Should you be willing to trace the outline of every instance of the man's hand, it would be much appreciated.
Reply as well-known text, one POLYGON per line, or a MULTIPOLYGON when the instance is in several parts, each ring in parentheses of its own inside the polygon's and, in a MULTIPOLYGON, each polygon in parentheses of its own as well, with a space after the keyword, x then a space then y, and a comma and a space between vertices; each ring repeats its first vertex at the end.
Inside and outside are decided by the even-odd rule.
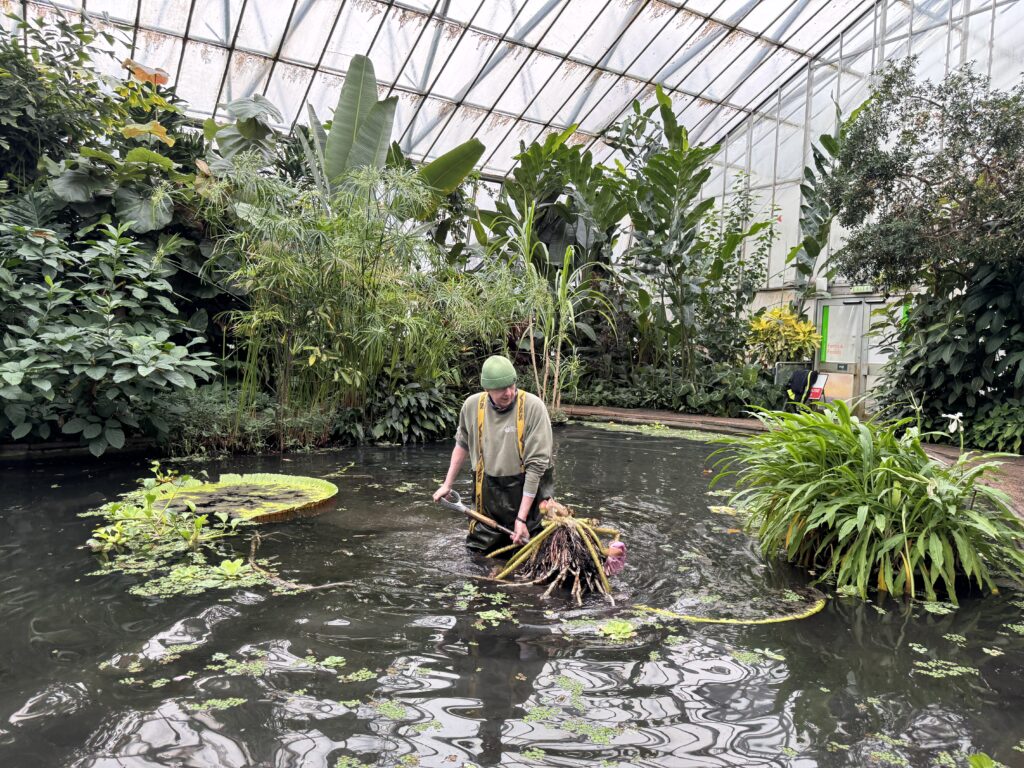
POLYGON ((522 545, 528 542, 530 538, 530 535, 526 523, 517 518, 514 529, 514 535, 512 539, 513 544, 522 545))
POLYGON ((439 502, 441 499, 446 497, 450 494, 452 490, 451 486, 447 484, 443 484, 435 491, 432 498, 434 502, 439 502))

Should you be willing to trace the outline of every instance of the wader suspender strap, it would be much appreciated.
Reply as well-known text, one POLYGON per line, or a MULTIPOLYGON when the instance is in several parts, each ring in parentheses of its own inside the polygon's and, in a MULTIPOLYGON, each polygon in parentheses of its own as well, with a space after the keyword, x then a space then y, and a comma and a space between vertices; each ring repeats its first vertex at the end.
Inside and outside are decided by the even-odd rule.
MULTIPOLYGON (((479 455, 475 475, 475 490, 476 508, 479 513, 483 514, 483 505, 482 492, 484 473, 484 422, 486 411, 487 392, 482 392, 478 400, 477 415, 477 434, 479 455)), ((521 472, 525 472, 523 461, 525 450, 525 398, 517 392, 517 408, 516 419, 517 441, 520 460, 521 472)), ((472 520, 469 525, 472 533, 477 522, 472 520)))

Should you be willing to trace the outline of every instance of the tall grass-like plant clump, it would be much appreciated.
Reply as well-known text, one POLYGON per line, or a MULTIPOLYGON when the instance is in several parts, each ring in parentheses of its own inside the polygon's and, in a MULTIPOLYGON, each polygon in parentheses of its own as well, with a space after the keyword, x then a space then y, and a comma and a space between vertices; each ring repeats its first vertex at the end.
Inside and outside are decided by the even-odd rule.
POLYGON ((957 576, 964 576, 980 588, 996 591, 995 577, 1000 573, 1020 582, 1024 567, 1024 555, 1018 547, 1024 539, 1024 525, 1015 515, 1005 494, 980 482, 998 464, 991 455, 962 454, 953 465, 938 464, 925 453, 914 419, 864 421, 852 415, 847 405, 836 401, 819 411, 803 410, 797 413, 762 411, 755 414, 768 430, 749 438, 724 438, 715 482, 731 477, 737 481, 732 503, 750 512, 749 527, 758 533, 765 554, 784 551, 788 560, 821 572, 820 581, 833 579, 839 589, 854 590, 864 598, 870 585, 896 595, 916 596, 921 589, 930 601, 941 587, 955 603, 957 576))

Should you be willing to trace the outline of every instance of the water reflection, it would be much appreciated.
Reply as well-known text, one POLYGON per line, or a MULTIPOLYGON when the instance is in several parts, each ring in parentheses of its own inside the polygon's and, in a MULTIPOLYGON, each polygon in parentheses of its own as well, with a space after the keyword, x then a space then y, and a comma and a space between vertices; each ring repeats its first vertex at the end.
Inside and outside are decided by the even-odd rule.
POLYGON ((573 427, 558 431, 558 474, 563 497, 579 511, 621 527, 630 547, 630 563, 616 584, 617 609, 596 602, 578 610, 557 601, 541 604, 536 590, 504 590, 474 578, 488 570, 461 548, 463 522, 426 501, 448 463, 444 447, 382 449, 205 464, 211 475, 221 471, 285 471, 324 477, 355 460, 358 474, 335 476, 344 493, 324 515, 270 528, 260 554, 278 560, 284 577, 311 584, 348 580, 348 587, 288 596, 255 591, 150 601, 125 594, 130 577, 89 577, 94 561, 78 547, 91 525, 74 514, 129 487, 143 466, 111 466, 106 471, 66 469, 58 490, 44 471, 14 474, 0 522, 7 544, 0 546, 0 684, 0 765, 149 768, 153 766, 332 767, 341 758, 382 766, 645 766, 865 766, 886 754, 911 766, 931 766, 939 756, 982 750, 1013 766, 1024 695, 1024 639, 1011 627, 1024 623, 1012 596, 966 601, 958 612, 938 616, 892 601, 832 600, 823 612, 805 621, 770 625, 704 625, 653 621, 622 644, 600 636, 586 622, 630 614, 636 602, 698 615, 754 617, 794 611, 807 578, 786 566, 766 563, 733 518, 711 512, 704 463, 709 447, 684 441, 614 435, 573 427), (500 606, 515 618, 481 618, 500 606), (958 672, 938 679, 924 673, 937 668, 958 672))

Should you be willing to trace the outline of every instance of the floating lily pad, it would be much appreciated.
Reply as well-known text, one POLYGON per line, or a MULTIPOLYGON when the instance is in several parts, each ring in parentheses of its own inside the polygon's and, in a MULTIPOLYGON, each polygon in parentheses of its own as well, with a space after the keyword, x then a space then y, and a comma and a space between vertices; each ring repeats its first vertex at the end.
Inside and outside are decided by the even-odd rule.
POLYGON ((194 505, 197 513, 212 515, 220 513, 255 522, 282 521, 308 512, 327 502, 339 492, 337 486, 329 481, 303 476, 263 473, 248 474, 223 474, 217 482, 194 481, 182 487, 168 485, 160 486, 158 490, 164 496, 174 495, 170 506, 184 505, 187 501, 194 505))

